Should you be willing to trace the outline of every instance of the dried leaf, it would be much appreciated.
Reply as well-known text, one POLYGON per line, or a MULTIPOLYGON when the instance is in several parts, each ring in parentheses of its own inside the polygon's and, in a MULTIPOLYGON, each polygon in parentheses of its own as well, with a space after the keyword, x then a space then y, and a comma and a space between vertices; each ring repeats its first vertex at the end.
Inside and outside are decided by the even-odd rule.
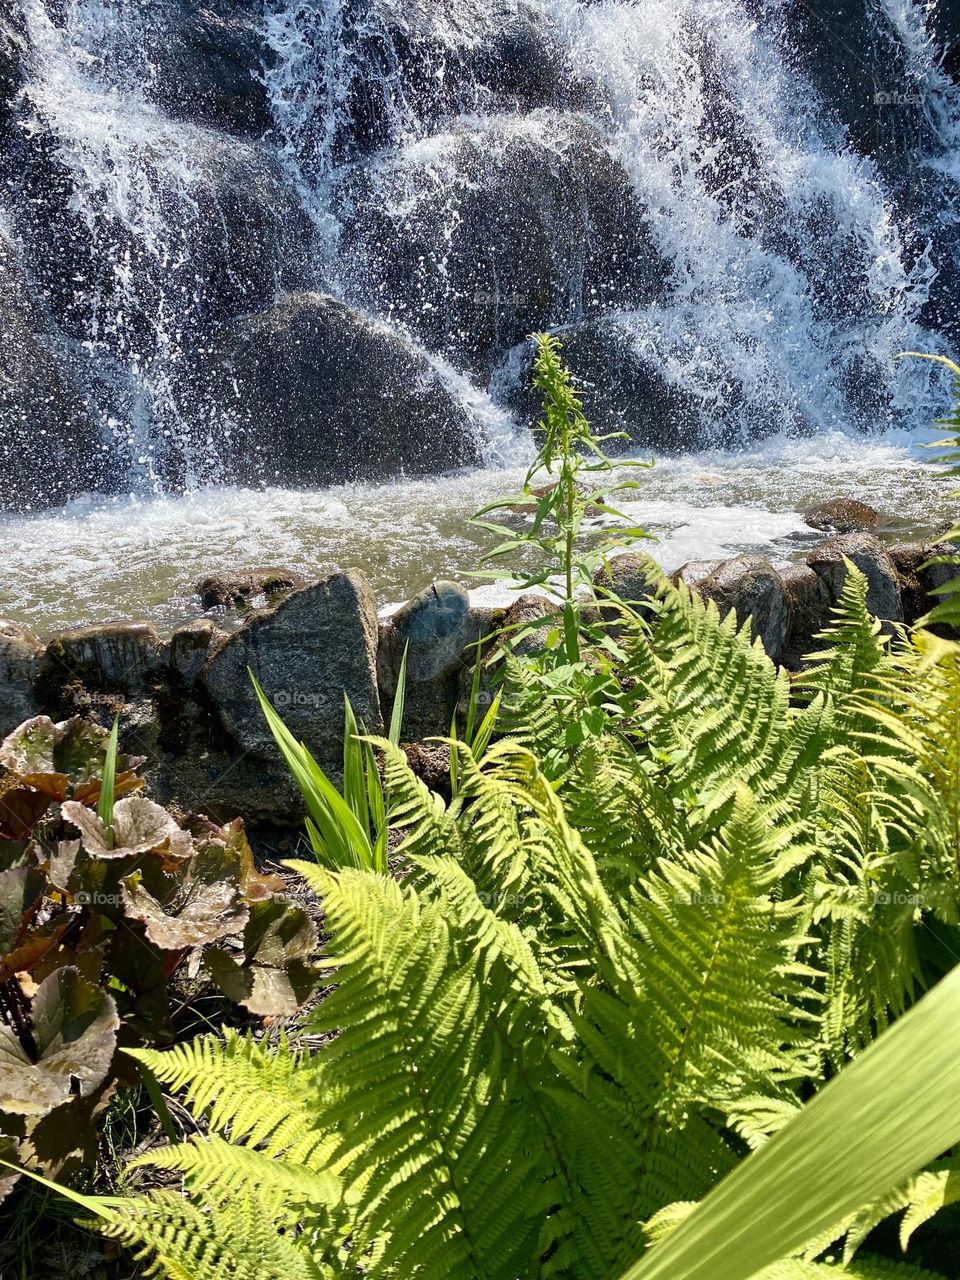
MULTIPOLYGON (((115 780, 114 795, 117 800, 142 790, 145 784, 144 780, 131 771, 118 774, 115 780)), ((83 804, 95 809, 99 801, 102 784, 102 779, 98 777, 75 788, 73 798, 83 804)))
POLYGON ((21 841, 28 839, 36 825, 45 814, 51 803, 50 796, 34 789, 16 783, 11 786, 6 786, 0 793, 0 840, 21 841))
POLYGON ((0 1109, 23 1116, 42 1116, 75 1097, 89 1098, 105 1080, 114 1052, 119 1021, 113 1000, 105 991, 85 980, 75 968, 65 966, 43 981, 31 1005, 32 1029, 38 1057, 33 1062, 13 1030, 0 1023, 0 1109))
POLYGON ((285 892, 286 886, 281 876, 261 873, 257 868, 247 837, 243 821, 239 818, 222 827, 215 829, 199 846, 199 852, 218 845, 236 864, 235 874, 239 881, 241 896, 245 902, 250 903, 266 901, 285 892))
POLYGON ((63 914, 30 931, 0 961, 0 982, 4 982, 22 972, 29 972, 35 977, 44 977, 55 968, 72 963, 72 959, 59 952, 64 938, 72 922, 72 916, 63 914))

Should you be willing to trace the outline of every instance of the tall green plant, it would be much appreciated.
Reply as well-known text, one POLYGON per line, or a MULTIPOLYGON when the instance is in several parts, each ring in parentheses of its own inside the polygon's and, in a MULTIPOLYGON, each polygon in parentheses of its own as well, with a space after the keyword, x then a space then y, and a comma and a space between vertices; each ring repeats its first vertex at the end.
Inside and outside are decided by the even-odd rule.
MULTIPOLYGON (((561 598, 564 610, 564 646, 569 663, 579 660, 577 593, 582 588, 592 595, 594 574, 611 550, 650 536, 609 504, 604 490, 596 487, 599 478, 623 469, 653 464, 609 457, 603 447, 609 441, 629 439, 625 433, 595 434, 573 386, 572 375, 561 360, 562 343, 551 334, 537 334, 532 383, 542 396, 542 416, 536 428, 541 437, 538 452, 526 475, 521 493, 501 498, 476 512, 474 523, 502 539, 483 559, 487 564, 521 552, 533 553, 537 568, 511 575, 521 588, 545 585, 561 598), (484 519, 496 510, 532 515, 531 527, 520 530, 484 519), (590 517, 606 517, 621 521, 613 537, 601 537, 597 530, 587 530, 584 525, 590 517), (579 540, 589 532, 590 546, 582 550, 579 540)), ((616 489, 637 488, 636 482, 617 479, 616 489)))
POLYGON ((116 715, 106 747, 97 812, 105 831, 108 847, 112 849, 114 845, 113 817, 114 813, 119 726, 119 715, 116 715))
MULTIPOLYGON (((312 1027, 324 1047, 300 1054, 231 1037, 140 1058, 210 1123, 210 1133, 139 1160, 182 1175, 186 1191, 99 1205, 107 1233, 155 1258, 164 1275, 195 1280, 375 1275, 473 1280, 615 1280, 643 1257, 656 1275, 693 1275, 696 1246, 716 1251, 730 1229, 746 1233, 748 1202, 771 1234, 744 1254, 758 1265, 805 1247, 805 1230, 836 1236, 848 1211, 895 1183, 959 1137, 952 1092, 935 1097, 955 1056, 952 1033, 940 1053, 935 1025, 955 1007, 955 979, 863 1058, 885 1023, 916 1002, 928 979, 915 954, 927 926, 956 931, 960 882, 954 798, 921 781, 928 757, 945 778, 960 757, 958 648, 943 641, 876 646, 862 578, 853 568, 809 700, 793 704, 787 682, 737 622, 664 581, 657 588, 658 626, 632 628, 615 731, 582 748, 559 783, 517 742, 494 742, 481 760, 459 747, 459 790, 449 806, 430 793, 391 742, 380 742, 392 814, 407 836, 397 853, 408 873, 398 882, 365 869, 295 864, 323 897, 333 990, 318 1007, 312 1027), (915 1133, 871 1132, 862 1117, 877 1102, 900 1106, 915 1080, 915 1133), (851 1168, 845 1120, 861 1119, 855 1144, 876 1179, 851 1168), (704 1210, 660 1245, 650 1244, 702 1199, 704 1210), (829 1061, 840 1081, 806 1112, 803 1105, 820 1087, 829 1061), (760 1149, 739 1181, 724 1182, 748 1148, 760 1149), (828 1197, 816 1153, 838 1171, 828 1197), (752 1196, 769 1191, 783 1230, 752 1196), (672 1240, 684 1261, 668 1266, 672 1240)), ((764 1280, 827 1280, 835 1266, 784 1257, 764 1280)), ((924 1273, 857 1256, 846 1271, 865 1280, 924 1273)))
MULTIPOLYGON (((945 479, 954 480, 960 478, 960 366, 945 356, 906 351, 902 355, 933 361, 943 365, 952 372, 954 402, 952 411, 947 418, 939 420, 936 425, 945 429, 947 434, 929 447, 938 451, 938 461, 946 464, 945 479)), ((944 568, 955 571, 943 583, 933 589, 933 593, 942 600, 921 620, 921 625, 945 624, 960 630, 960 551, 940 553, 929 560, 923 568, 944 568)), ((960 523, 956 523, 942 538, 943 543, 960 544, 960 523)), ((960 490, 955 490, 951 496, 960 498, 960 490)))

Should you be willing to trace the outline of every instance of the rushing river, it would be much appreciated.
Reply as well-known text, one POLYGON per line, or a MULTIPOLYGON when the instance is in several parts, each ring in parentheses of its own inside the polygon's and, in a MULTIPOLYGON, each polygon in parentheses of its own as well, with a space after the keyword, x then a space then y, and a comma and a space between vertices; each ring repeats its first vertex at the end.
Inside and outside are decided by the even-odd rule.
MULTIPOLYGON (((200 612, 195 583, 209 572, 279 564, 312 575, 349 565, 367 572, 382 606, 410 596, 437 577, 467 581, 489 541, 468 523, 472 512, 498 495, 514 492, 524 473, 517 466, 377 485, 343 485, 316 491, 213 489, 178 498, 85 500, 63 511, 0 520, 4 569, 0 590, 0 613, 43 635, 59 627, 126 618, 146 619, 166 632, 200 612)), ((800 558, 822 536, 807 527, 800 512, 807 504, 843 495, 875 504, 887 521, 884 536, 900 538, 938 531, 958 507, 921 445, 930 433, 863 439, 827 432, 812 450, 809 440, 772 439, 750 452, 711 451, 662 460, 651 470, 632 473, 642 488, 622 495, 621 509, 658 538, 644 547, 669 571, 687 561, 757 550, 780 564, 800 558)), ((474 582, 480 600, 503 600, 505 587, 474 582)))

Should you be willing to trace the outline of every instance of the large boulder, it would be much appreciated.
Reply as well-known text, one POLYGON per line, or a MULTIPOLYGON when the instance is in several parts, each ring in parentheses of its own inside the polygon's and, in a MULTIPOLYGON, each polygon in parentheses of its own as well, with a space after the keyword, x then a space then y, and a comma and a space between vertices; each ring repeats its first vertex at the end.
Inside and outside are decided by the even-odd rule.
POLYGON ((497 358, 531 333, 615 308, 634 306, 658 296, 666 273, 630 181, 598 127, 583 116, 545 111, 458 123, 451 132, 407 148, 353 175, 344 192, 344 242, 355 256, 355 287, 368 304, 405 322, 425 344, 481 375, 489 374, 497 358))
POLYGON ((927 594, 920 577, 920 571, 928 556, 928 550, 920 543, 900 543, 887 546, 887 550, 897 572, 903 606, 905 622, 913 625, 928 611, 929 605, 927 594))
POLYGON ((13 242, 0 231, 0 510, 22 510, 59 504, 96 486, 101 474, 102 446, 100 436, 73 382, 71 366, 58 338, 48 329, 42 312, 32 297, 30 286, 13 242))
POLYGON ((925 555, 917 571, 919 581, 925 593, 926 608, 931 609, 951 598, 956 598, 952 593, 946 598, 940 590, 960 578, 960 563, 956 558, 960 552, 960 547, 954 542, 940 542, 925 548, 925 555), (945 559, 946 563, 928 563, 932 560, 945 559))
POLYGON ((796 45, 799 68, 810 78, 825 103, 847 130, 852 147, 875 160, 888 173, 896 173, 918 155, 938 150, 934 113, 925 110, 925 101, 932 87, 922 68, 904 45, 894 14, 866 0, 793 0, 789 7, 791 33, 796 45))
POLYGON ((781 658, 784 665, 792 669, 799 669, 803 659, 815 649, 817 637, 828 622, 832 598, 825 582, 812 568, 804 564, 796 564, 785 567, 780 573, 790 611, 790 624, 781 658))
POLYGON ((254 7, 241 0, 177 0, 155 11, 146 32, 147 44, 145 52, 153 71, 146 85, 148 96, 168 113, 190 121, 247 135, 262 136, 272 125, 269 96, 261 69, 268 56, 262 20, 254 7))
POLYGON ((733 609, 741 625, 750 618, 754 637, 760 639, 768 655, 775 661, 779 662, 790 627, 790 604, 781 574, 761 557, 753 555, 741 555, 725 561, 711 577, 707 589, 710 595, 717 603, 722 613, 733 609))
POLYGON ((24 721, 41 713, 32 685, 42 648, 34 637, 16 624, 0 620, 0 738, 4 737, 24 721))
POLYGON ((790 604, 781 575, 762 557, 751 555, 741 555, 719 562, 694 562, 679 571, 678 578, 704 598, 715 601, 723 617, 733 609, 740 626, 751 618, 753 636, 760 639, 772 660, 780 661, 790 627, 790 604))
POLYGON ((167 652, 168 666, 182 686, 192 688, 213 651, 225 642, 227 635, 209 619, 203 618, 189 621, 176 629, 171 637, 167 652))
POLYGON ((37 283, 63 330, 80 342, 90 342, 92 334, 104 353, 141 368, 157 356, 181 365, 216 322, 264 306, 278 290, 300 282, 309 227, 305 214, 276 157, 260 144, 197 126, 182 125, 132 100, 119 121, 113 99, 91 95, 78 104, 52 102, 48 91, 32 99, 28 90, 13 213, 37 283), (77 132, 78 112, 86 127, 77 132))
POLYGON ((888 552, 878 539, 866 533, 853 533, 832 538, 811 551, 806 561, 824 582, 833 603, 838 601, 846 581, 848 560, 867 577, 867 609, 876 617, 888 622, 902 622, 904 618, 903 602, 896 568, 888 552))
MULTIPOLYGON (((636 444, 662 452, 683 451, 718 442, 724 426, 698 402, 695 392, 688 386, 672 380, 652 354, 633 325, 630 313, 583 321, 560 332, 564 358, 584 399, 590 421, 598 433, 622 433, 636 444)), ((512 382, 511 402, 521 420, 534 421, 539 413, 538 397, 530 388, 529 367, 533 357, 532 343, 514 353, 511 360, 512 382)))
POLYGON ((166 662, 160 637, 152 624, 121 622, 93 625, 60 633, 49 641, 40 662, 37 677, 37 688, 45 706, 65 715, 84 708, 83 697, 88 694, 119 695, 123 700, 138 701, 146 695, 159 668, 166 662))
POLYGON ((234 451, 224 460, 233 480, 250 483, 269 482, 305 486, 348 480, 388 478, 399 473, 422 474, 480 462, 482 443, 477 425, 422 351, 380 323, 325 294, 303 293, 284 297, 268 310, 227 324, 204 361, 205 394, 235 415, 238 426, 234 451))
POLYGON ((361 573, 351 571, 334 575, 294 593, 274 610, 256 614, 213 653, 200 675, 201 683, 227 733, 240 750, 276 763, 279 754, 247 673, 252 670, 267 696, 297 739, 303 741, 323 766, 335 772, 341 769, 345 695, 349 698, 356 715, 370 733, 378 733, 383 728, 376 677, 377 623, 375 602, 369 585, 361 573))
MULTIPOLYGON (((309 73, 319 95, 336 95, 339 111, 324 114, 315 122, 319 152, 337 163, 392 145, 414 132, 420 134, 495 100, 504 108, 526 110, 539 107, 580 105, 590 96, 570 65, 569 52, 542 6, 522 0, 352 0, 338 9, 339 25, 315 43, 309 73), (336 42, 337 58, 330 59, 329 38, 336 42)), ((275 23, 273 42, 277 47, 294 40, 304 48, 296 17, 275 23)))

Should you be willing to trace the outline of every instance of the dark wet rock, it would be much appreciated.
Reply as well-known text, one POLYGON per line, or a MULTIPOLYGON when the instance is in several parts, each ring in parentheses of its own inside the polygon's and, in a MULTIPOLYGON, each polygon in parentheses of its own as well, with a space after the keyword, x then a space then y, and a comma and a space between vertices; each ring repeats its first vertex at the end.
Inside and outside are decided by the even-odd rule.
POLYGON ((307 585, 303 575, 293 570, 278 568, 266 568, 229 572, 212 575, 201 580, 196 587, 203 609, 226 608, 263 607, 278 603, 281 598, 307 585))
POLYGON ((106 623, 63 632, 50 640, 39 663, 36 682, 38 695, 45 708, 68 714, 92 707, 101 695, 105 715, 115 706, 119 711, 127 700, 135 701, 144 697, 163 662, 162 643, 153 625, 138 623, 106 623))
POLYGON ((853 147, 862 154, 871 156, 888 174, 899 171, 915 157, 938 150, 934 112, 925 109, 932 88, 903 45, 893 16, 864 0, 796 0, 791 7, 791 32, 797 45, 800 68, 809 76, 827 105, 846 128, 853 147))
POLYGON ((216 649, 201 673, 202 685, 224 728, 240 749, 273 762, 280 758, 247 672, 252 670, 268 698, 298 740, 303 741, 324 767, 338 772, 342 766, 344 695, 348 696, 358 719, 370 733, 380 733, 382 722, 376 678, 377 626, 375 602, 369 585, 361 573, 353 571, 333 575, 292 594, 275 609, 255 615, 216 649))
POLYGON ((512 652, 519 656, 534 656, 544 650, 550 632, 558 627, 562 628, 562 608, 555 599, 535 592, 521 594, 509 607, 502 620, 501 627, 504 643, 509 643, 512 652))
POLYGON ((213 650, 226 640, 226 634, 208 619, 195 619, 180 626, 172 635, 167 652, 168 664, 186 686, 192 686, 213 650))
POLYGON ((451 792, 451 748, 447 743, 435 742, 404 743, 402 748, 413 773, 435 793, 449 799, 451 792))
POLYGON ((627 173, 612 156, 603 133, 583 116, 543 112, 524 117, 508 115, 457 127, 417 159, 406 152, 358 174, 344 198, 353 212, 347 219, 343 238, 362 253, 356 284, 368 304, 405 320, 427 346, 482 375, 489 373, 496 358, 534 332, 615 308, 639 305, 659 295, 665 272, 627 173))
POLYGON ((22 15, 16 12, 0 15, 0 152, 4 139, 4 132, 9 122, 8 118, 12 99, 22 83, 23 75, 23 60, 27 45, 23 25, 22 15))
POLYGON ((99 434, 74 384, 69 360, 58 338, 48 330, 43 314, 35 302, 15 245, 0 231, 0 457, 0 511, 55 506, 96 486, 100 476, 101 443, 99 434))
POLYGON ((239 482, 311 485, 345 480, 382 479, 401 473, 424 474, 480 462, 482 445, 475 425, 423 353, 390 329, 326 294, 304 293, 285 297, 267 311, 239 319, 223 329, 206 366, 207 395, 236 411, 242 443, 228 463, 232 475, 239 482))
POLYGON ((4 737, 24 721, 41 713, 32 687, 42 647, 30 633, 13 623, 0 621, 0 738, 4 737))
POLYGON ((741 554, 724 562, 704 584, 703 591, 718 604, 721 614, 733 609, 741 626, 750 617, 754 637, 760 639, 768 655, 775 661, 780 660, 790 626, 790 606, 780 573, 761 557, 741 554))
POLYGON ((641 554, 627 552, 611 558, 607 565, 598 570, 594 578, 595 585, 599 590, 601 598, 606 591, 627 604, 641 604, 654 594, 656 586, 651 587, 651 574, 656 571, 649 558, 641 554))
POLYGON ((656 568, 648 558, 640 554, 628 552, 611 558, 608 564, 600 568, 593 577, 599 603, 585 612, 586 623, 600 622, 611 636, 618 636, 622 631, 623 613, 620 604, 629 606, 641 616, 650 616, 646 604, 656 593, 656 568))
MULTIPOLYGON (((306 217, 276 158, 265 147, 210 130, 189 129, 148 113, 143 120, 140 153, 106 157, 103 164, 129 165, 138 178, 130 193, 131 206, 125 219, 112 215, 111 197, 90 183, 82 154, 75 156, 75 141, 38 116, 21 148, 14 218, 38 287, 63 330, 82 343, 96 333, 99 345, 126 361, 136 357, 145 362, 157 354, 158 333, 171 340, 171 320, 176 322, 177 357, 205 348, 212 325, 266 305, 282 290, 300 282, 304 244, 310 235, 306 217), (116 263, 129 263, 128 270, 117 271, 116 263)), ((195 389, 181 384, 179 367, 169 387, 186 412, 195 389)))
POLYGON ((889 622, 902 622, 904 618, 903 604, 895 565, 883 544, 869 534, 853 532, 830 539, 813 550, 807 557, 807 563, 824 581, 833 603, 838 601, 846 580, 847 570, 845 559, 849 559, 866 577, 868 582, 867 607, 874 616, 889 622))
POLYGON ((960 557, 960 547, 955 542, 941 541, 925 548, 926 553, 924 563, 918 570, 918 577, 926 595, 926 606, 929 610, 943 601, 944 597, 938 594, 938 590, 960 578, 960 562, 952 559, 942 564, 932 564, 927 562, 944 557, 960 557))
POLYGON ((466 666, 472 666, 477 654, 474 645, 488 635, 501 614, 471 607, 468 593, 459 583, 439 581, 434 583, 385 621, 381 627, 378 660, 378 670, 381 692, 392 701, 396 692, 404 650, 407 655, 407 677, 405 691, 403 731, 405 737, 415 738, 448 734, 460 691, 460 673, 466 666))
POLYGON ((344 55, 337 65, 338 95, 343 107, 333 122, 324 119, 322 127, 334 127, 329 143, 334 158, 339 162, 396 143, 406 121, 403 104, 414 99, 420 126, 427 131, 471 110, 484 109, 495 98, 503 108, 527 110, 546 106, 583 106, 590 96, 570 65, 569 56, 544 10, 521 0, 432 0, 428 3, 399 0, 374 0, 363 6, 362 20, 347 21, 341 30, 344 55))
POLYGON ((690 561, 679 567, 671 576, 671 581, 676 585, 682 584, 692 591, 700 592, 703 585, 724 562, 716 559, 690 561))
POLYGON ((925 589, 920 577, 920 568, 928 557, 928 549, 918 542, 887 545, 887 550, 897 572, 903 605, 905 622, 914 624, 926 613, 930 606, 925 589))
POLYGON ((461 663, 466 646, 479 637, 472 619, 469 593, 459 583, 438 580, 392 615, 381 630, 378 665, 382 687, 394 693, 401 665, 406 651, 407 677, 412 684, 429 681, 451 673, 461 663))
POLYGON ((875 530, 881 522, 881 516, 874 508, 859 500, 848 498, 841 498, 821 502, 803 511, 803 519, 812 529, 842 534, 875 530))
MULTIPOLYGON (((562 331, 563 356, 588 407, 590 420, 597 433, 621 432, 640 446, 665 452, 689 449, 707 443, 707 432, 698 402, 691 390, 670 381, 656 361, 632 337, 629 319, 614 316, 577 323, 562 331)), ((534 354, 531 346, 512 354, 512 404, 523 421, 535 421, 539 413, 538 397, 529 390, 529 365, 534 354)), ((718 431, 718 423, 712 422, 710 433, 718 431)))
POLYGON ((153 101, 170 114, 186 120, 259 138, 271 127, 272 117, 262 69, 267 53, 263 37, 262 20, 251 5, 233 0, 180 0, 159 12, 149 27, 147 55, 157 70, 146 90, 153 101))
POLYGON ((781 570, 781 578, 790 610, 790 625, 781 657, 783 664, 792 669, 799 669, 802 660, 816 648, 815 638, 827 624, 832 600, 825 582, 809 565, 793 564, 781 570))
POLYGON ((674 577, 674 581, 682 582, 699 595, 716 603, 722 617, 734 610, 739 626, 751 618, 754 638, 760 638, 768 655, 775 661, 780 660, 790 626, 790 607, 781 575, 763 558, 751 555, 742 555, 722 561, 691 562, 681 568, 674 577))

